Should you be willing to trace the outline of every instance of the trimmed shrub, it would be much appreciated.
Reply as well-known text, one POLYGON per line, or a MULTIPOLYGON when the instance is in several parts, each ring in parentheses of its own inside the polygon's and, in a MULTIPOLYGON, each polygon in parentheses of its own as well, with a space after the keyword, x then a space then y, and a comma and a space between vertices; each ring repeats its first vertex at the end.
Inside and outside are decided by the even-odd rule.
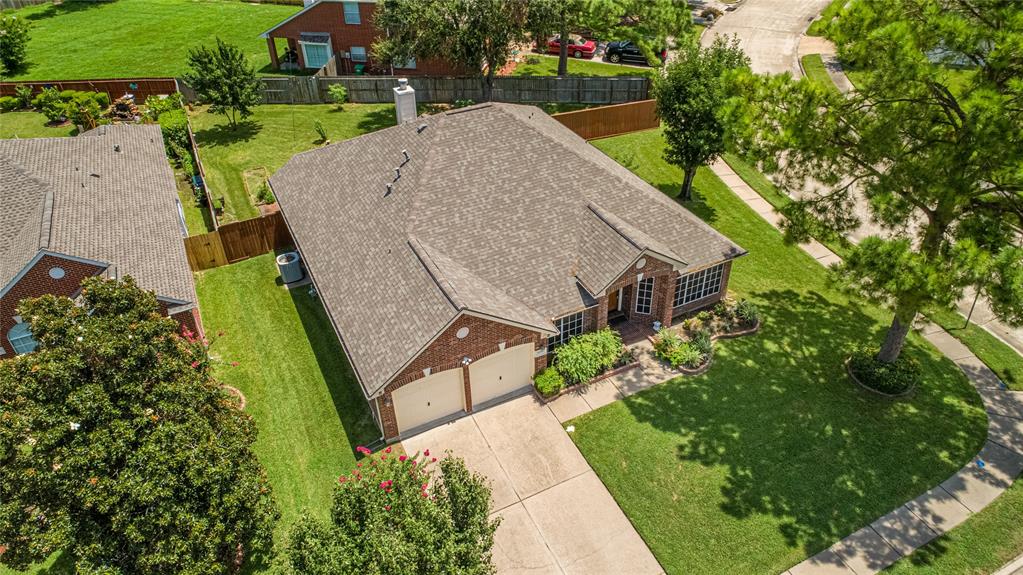
POLYGON ((535 376, 534 380, 534 384, 538 392, 545 397, 551 397, 557 394, 564 388, 565 384, 564 378, 558 370, 552 367, 547 367, 535 376))
POLYGON ((4 38, 0 43, 0 71, 9 74, 21 68, 25 63, 27 46, 30 36, 29 31, 31 24, 24 18, 5 14, 0 16, 0 38, 4 38))
POLYGON ((154 122, 158 121, 161 115, 166 112, 182 109, 180 93, 175 92, 164 98, 154 95, 149 96, 145 102, 146 111, 145 116, 148 121, 154 122))
POLYGON ((0 111, 6 112, 10 112, 19 109, 21 106, 19 101, 16 97, 8 96, 0 97, 0 111))
POLYGON ((331 84, 328 88, 328 96, 331 102, 335 104, 337 110, 343 110, 344 105, 348 100, 348 92, 346 87, 342 84, 338 83, 339 84, 331 84))
POLYGON ((32 101, 32 106, 41 112, 51 122, 63 121, 66 117, 66 104, 61 98, 60 92, 52 88, 44 88, 32 101))
POLYGON ((19 108, 28 108, 31 106, 33 97, 33 92, 32 88, 26 85, 20 85, 15 88, 15 98, 18 100, 19 108))
POLYGON ((877 358, 878 348, 863 347, 852 352, 848 367, 858 381, 869 388, 882 393, 893 395, 905 393, 912 389, 919 383, 921 375, 920 365, 917 361, 903 354, 893 363, 880 362, 877 358))
POLYGON ((760 313, 757 306, 747 300, 743 299, 735 306, 735 315, 743 322, 747 324, 755 324, 759 322, 760 318, 760 313))
POLYGON ((705 359, 709 359, 713 353, 713 341, 710 334, 707 330, 702 330, 693 335, 691 342, 692 344, 705 359))
POLYGON ((65 114, 73 124, 80 126, 87 130, 96 127, 98 120, 102 113, 101 108, 91 93, 85 92, 77 92, 65 105, 65 114))
POLYGON ((575 336, 555 351, 555 358, 558 371, 569 381, 573 383, 585 383, 605 370, 613 366, 621 355, 622 342, 619 334, 608 327, 598 331, 575 336))
POLYGON ((258 202, 267 205, 275 204, 276 199, 266 181, 263 181, 257 190, 256 195, 258 202))
POLYGON ((713 344, 709 334, 705 331, 698 332, 691 340, 687 341, 678 333, 668 328, 662 328, 658 333, 654 345, 655 355, 662 360, 668 362, 674 369, 682 366, 692 369, 704 364, 711 357, 713 344))

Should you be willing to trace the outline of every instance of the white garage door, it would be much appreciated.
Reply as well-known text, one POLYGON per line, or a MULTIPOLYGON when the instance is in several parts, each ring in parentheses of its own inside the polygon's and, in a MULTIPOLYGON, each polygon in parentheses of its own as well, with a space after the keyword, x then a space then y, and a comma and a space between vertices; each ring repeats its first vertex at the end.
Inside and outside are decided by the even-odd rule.
POLYGON ((399 388, 392 393, 393 405, 400 434, 404 432, 442 418, 464 411, 462 368, 457 368, 436 373, 399 388))
POLYGON ((471 395, 474 408, 481 404, 531 385, 534 363, 532 343, 506 349, 473 362, 469 369, 470 373, 471 395))

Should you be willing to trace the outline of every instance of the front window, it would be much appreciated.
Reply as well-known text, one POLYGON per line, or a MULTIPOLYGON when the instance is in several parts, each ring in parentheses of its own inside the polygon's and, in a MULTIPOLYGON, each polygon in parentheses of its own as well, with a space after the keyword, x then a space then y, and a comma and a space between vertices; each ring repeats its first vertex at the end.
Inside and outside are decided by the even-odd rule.
POLYGON ((679 277, 676 286, 673 306, 677 307, 720 293, 724 264, 719 265, 679 277))
POLYGON ((367 53, 365 47, 356 46, 352 46, 350 50, 351 60, 355 62, 367 62, 367 53))
POLYGON ((636 312, 640 314, 650 314, 651 312, 654 278, 647 278, 640 281, 638 285, 636 308, 636 312))
POLYGON ((13 348, 16 354, 22 354, 34 351, 37 347, 37 343, 34 339, 27 323, 18 323, 8 332, 7 337, 13 348))
POLYGON ((583 311, 556 319, 554 323, 559 333, 548 338, 548 352, 552 351, 555 347, 564 343, 574 336, 581 334, 583 330, 583 311))
POLYGON ((343 4, 344 20, 345 24, 350 24, 354 25, 361 24, 361 17, 359 11, 359 4, 356 2, 344 2, 343 4))

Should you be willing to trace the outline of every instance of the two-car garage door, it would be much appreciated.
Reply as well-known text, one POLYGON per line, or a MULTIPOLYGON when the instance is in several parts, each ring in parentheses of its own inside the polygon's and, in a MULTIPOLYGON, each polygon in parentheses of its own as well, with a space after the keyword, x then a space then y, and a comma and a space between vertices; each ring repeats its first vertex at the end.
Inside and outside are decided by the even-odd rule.
MULTIPOLYGON (((399 388, 392 393, 393 405, 400 434, 404 435, 408 431, 465 411, 465 402, 461 367, 436 373, 399 388)), ((480 359, 469 366, 469 375, 473 408, 531 385, 534 361, 531 343, 505 349, 480 359)))

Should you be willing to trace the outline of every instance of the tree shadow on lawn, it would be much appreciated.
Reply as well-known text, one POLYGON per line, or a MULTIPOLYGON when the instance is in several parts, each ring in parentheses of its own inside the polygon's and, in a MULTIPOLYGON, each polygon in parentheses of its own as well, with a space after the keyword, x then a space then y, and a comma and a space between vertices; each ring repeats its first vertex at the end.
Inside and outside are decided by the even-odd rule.
POLYGON ((925 379, 913 396, 896 402, 868 393, 848 379, 843 363, 853 345, 878 341, 885 329, 854 304, 838 305, 815 293, 773 290, 752 295, 765 316, 762 330, 754 336, 721 342, 712 370, 703 376, 658 386, 624 401, 637 420, 682 438, 676 449, 679 460, 728 469, 722 489, 721 511, 737 519, 766 514, 776 518, 780 532, 789 547, 801 546, 808 557, 941 482, 978 452, 985 436, 985 416, 978 396, 952 362, 923 347, 915 335, 904 351, 921 362, 925 379))
POLYGON ((57 4, 51 4, 44 9, 25 16, 25 20, 38 21, 71 13, 79 12, 88 10, 102 6, 108 3, 103 2, 87 1, 84 2, 78 1, 72 2, 64 2, 57 4))
POLYGON ((333 401, 338 417, 342 424, 349 444, 353 453, 356 446, 369 444, 377 440, 380 434, 370 412, 369 407, 320 299, 308 293, 312 284, 289 291, 333 401))
POLYGON ((194 132, 197 143, 200 147, 228 146, 240 142, 249 141, 256 137, 263 129, 263 125, 257 121, 251 120, 239 121, 235 127, 228 126, 225 116, 223 123, 194 132))
MULTIPOLYGON (((356 127, 366 133, 379 130, 385 128, 395 126, 397 122, 394 107, 385 107, 387 108, 378 109, 371 111, 363 115, 356 125, 356 127)), ((337 111, 335 107, 331 111, 337 111)))

